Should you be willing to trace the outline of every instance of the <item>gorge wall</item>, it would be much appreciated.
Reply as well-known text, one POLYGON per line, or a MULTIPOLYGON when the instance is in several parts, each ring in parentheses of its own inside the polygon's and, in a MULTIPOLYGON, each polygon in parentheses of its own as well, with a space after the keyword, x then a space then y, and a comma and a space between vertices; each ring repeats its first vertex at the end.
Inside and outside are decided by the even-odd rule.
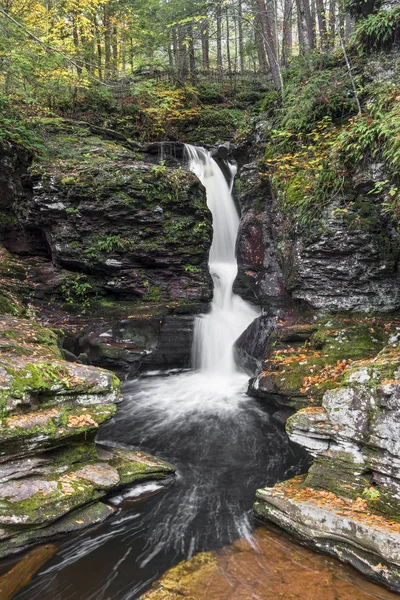
MULTIPOLYGON (((294 412, 287 422, 287 432, 291 440, 306 448, 314 459, 309 472, 303 476, 258 491, 254 509, 259 518, 273 521, 307 544, 331 554, 352 565, 368 576, 398 592, 400 568, 399 460, 397 423, 400 406, 399 384, 400 336, 400 236, 397 217, 388 210, 390 196, 397 193, 397 176, 383 152, 370 153, 366 144, 359 162, 350 166, 329 149, 332 167, 343 180, 339 190, 333 185, 320 206, 316 205, 319 190, 315 189, 315 213, 308 212, 307 196, 318 175, 298 185, 307 168, 310 172, 326 150, 325 141, 332 147, 336 135, 346 136, 340 125, 324 127, 307 135, 309 141, 302 146, 298 136, 294 150, 287 143, 281 157, 273 146, 276 123, 269 116, 258 119, 251 149, 254 161, 241 167, 240 201, 242 216, 237 248, 239 271, 235 286, 237 292, 263 306, 263 314, 236 342, 236 358, 252 377, 247 392, 273 408, 294 412), (297 162, 299 155, 307 157, 308 167, 297 162)), ((395 89, 400 80, 398 51, 389 55, 375 56, 367 61, 373 75, 395 89)))

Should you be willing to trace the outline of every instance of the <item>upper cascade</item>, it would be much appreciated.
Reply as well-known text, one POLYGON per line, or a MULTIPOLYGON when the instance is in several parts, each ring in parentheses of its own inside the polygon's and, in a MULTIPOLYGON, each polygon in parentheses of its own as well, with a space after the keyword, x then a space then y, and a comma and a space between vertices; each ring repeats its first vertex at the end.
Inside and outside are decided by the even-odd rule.
POLYGON ((202 148, 186 145, 185 149, 189 168, 200 180, 206 189, 207 195, 207 204, 213 216, 213 238, 209 258, 209 267, 214 283, 214 295, 209 313, 196 319, 192 353, 193 367, 204 371, 225 374, 237 372, 233 354, 233 344, 258 314, 256 309, 233 292, 233 284, 237 274, 237 266, 235 252, 236 241, 239 224, 239 218, 231 192, 236 169, 235 165, 229 165, 233 180, 228 183, 221 169, 209 152, 202 148))

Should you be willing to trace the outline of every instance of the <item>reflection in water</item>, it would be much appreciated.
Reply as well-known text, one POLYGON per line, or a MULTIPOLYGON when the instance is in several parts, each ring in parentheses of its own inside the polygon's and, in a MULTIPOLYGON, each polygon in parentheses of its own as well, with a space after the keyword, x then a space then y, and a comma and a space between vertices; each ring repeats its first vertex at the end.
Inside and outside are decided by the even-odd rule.
POLYGON ((144 499, 128 498, 124 509, 108 522, 94 529, 79 534, 62 543, 55 558, 42 571, 28 588, 18 596, 19 600, 67 600, 71 599, 90 600, 138 598, 153 581, 173 565, 202 551, 221 547, 241 537, 251 540, 254 523, 251 509, 256 488, 289 477, 305 468, 305 454, 290 443, 282 427, 254 400, 245 395, 247 377, 240 374, 216 381, 198 373, 187 373, 178 376, 146 378, 130 383, 125 390, 125 399, 115 419, 101 430, 101 441, 137 446, 175 464, 178 469, 176 478, 162 491, 147 487, 143 488, 144 499))

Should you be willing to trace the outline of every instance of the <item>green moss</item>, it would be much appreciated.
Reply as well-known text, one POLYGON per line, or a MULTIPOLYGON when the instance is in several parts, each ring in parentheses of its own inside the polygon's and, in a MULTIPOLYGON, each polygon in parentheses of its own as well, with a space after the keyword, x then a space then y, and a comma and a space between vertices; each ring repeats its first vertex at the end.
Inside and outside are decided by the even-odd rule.
POLYGON ((149 301, 153 302, 157 302, 161 300, 162 294, 162 290, 160 286, 154 286, 150 287, 148 292, 146 295, 146 299, 149 301))
MULTIPOLYGON (((271 339, 264 366, 265 376, 269 377, 274 388, 273 393, 286 397, 286 402, 298 410, 308 404, 316 405, 321 403, 323 394, 328 390, 346 384, 347 378, 351 371, 350 362, 373 357, 384 348, 387 343, 393 324, 385 328, 385 320, 362 317, 341 317, 336 315, 325 317, 315 324, 309 324, 278 329, 271 339)), ((379 366, 389 378, 388 369, 394 369, 388 365, 379 366)))
MULTIPOLYGON (((58 447, 70 442, 93 442, 99 426, 114 416, 117 407, 113 404, 101 404, 88 407, 66 407, 54 414, 37 413, 38 419, 30 414, 26 415, 26 421, 23 426, 16 424, 11 420, 3 419, 0 431, 0 455, 24 455, 37 452, 38 448, 45 450, 58 447), (83 418, 82 425, 74 424, 74 418, 83 418), (86 421, 88 416, 92 421, 86 421)), ((70 458, 76 453, 74 449, 70 458)))
POLYGON ((21 304, 17 303, 14 299, 7 295, 3 292, 0 292, 0 314, 9 314, 14 316, 18 316, 23 313, 23 309, 21 304))
POLYGON ((305 479, 305 485, 310 488, 327 490, 338 496, 355 500, 359 497, 363 495, 364 491, 370 487, 371 481, 367 474, 364 475, 365 465, 357 463, 351 454, 343 451, 332 454, 334 456, 320 456, 315 459, 305 479))

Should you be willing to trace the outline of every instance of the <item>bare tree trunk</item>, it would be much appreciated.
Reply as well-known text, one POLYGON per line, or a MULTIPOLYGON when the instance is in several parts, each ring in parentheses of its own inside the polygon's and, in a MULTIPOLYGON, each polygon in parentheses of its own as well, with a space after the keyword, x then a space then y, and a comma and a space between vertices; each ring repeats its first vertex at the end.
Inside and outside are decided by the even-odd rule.
POLYGON ((226 41, 227 57, 228 69, 230 84, 232 88, 232 70, 231 57, 230 40, 230 36, 229 25, 230 27, 228 12, 228 8, 226 8, 225 17, 226 17, 225 22, 226 20, 226 41))
POLYGON ((221 0, 218 0, 216 13, 217 29, 217 67, 219 72, 222 73, 223 66, 222 45, 222 11, 221 0))
POLYGON ((313 20, 312 15, 310 4, 310 0, 302 0, 304 11, 306 27, 306 30, 308 45, 310 49, 315 49, 315 20, 313 20))
MULTIPOLYGON (((79 39, 78 28, 76 22, 76 17, 73 17, 73 38, 74 46, 76 51, 76 55, 79 59, 79 52, 80 48, 79 39)), ((82 66, 78 63, 77 68, 76 66, 77 70, 78 76, 80 76, 82 72, 82 66)))
POLYGON ((257 49, 259 66, 261 71, 264 73, 266 73, 268 69, 268 63, 266 54, 264 41, 262 33, 260 21, 258 15, 255 19, 254 32, 255 40, 257 49))
POLYGON ((108 79, 110 77, 111 61, 111 22, 109 10, 109 6, 106 4, 104 7, 104 15, 103 20, 105 29, 104 32, 104 41, 105 63, 105 79, 108 79))
POLYGON ((172 49, 174 60, 174 65, 177 66, 179 61, 178 40, 177 32, 176 27, 173 27, 172 32, 172 49))
POLYGON ((97 19, 96 15, 94 15, 93 18, 93 33, 96 45, 97 51, 98 78, 103 79, 102 64, 102 50, 101 41, 98 30, 97 19))
POLYGON ((348 14, 346 14, 345 21, 345 39, 346 43, 349 42, 352 33, 354 28, 354 25, 351 16, 348 14))
POLYGON ((298 26, 299 42, 300 52, 303 53, 307 50, 315 47, 315 36, 312 23, 310 6, 308 0, 296 0, 298 21, 298 26))
POLYGON ((204 71, 208 71, 210 67, 209 46, 209 25, 206 20, 202 26, 201 38, 202 48, 202 64, 204 71))
POLYGON ((180 26, 178 29, 178 57, 179 55, 178 64, 178 70, 179 78, 181 82, 185 82, 187 78, 188 72, 188 66, 186 46, 185 37, 185 26, 180 26))
POLYGON ((118 71, 118 35, 117 28, 115 25, 112 29, 112 60, 113 68, 118 71))
POLYGON ((282 33, 282 65, 287 66, 292 53, 293 38, 292 31, 293 7, 293 0, 284 0, 283 32, 282 33))
POLYGON ((316 0, 316 7, 318 24, 320 36, 320 45, 323 51, 328 49, 328 45, 327 23, 324 2, 323 0, 316 0))
POLYGON ((173 71, 174 67, 174 60, 173 45, 172 32, 171 34, 168 41, 168 52, 169 68, 171 72, 173 71))
POLYGON ((245 69, 244 64, 244 51, 243 28, 243 17, 242 4, 242 0, 238 0, 238 27, 239 49, 239 57, 240 71, 243 73, 245 69))
POLYGON ((189 58, 190 76, 192 85, 195 86, 197 85, 197 74, 195 58, 195 53, 193 33, 193 25, 191 22, 188 26, 188 40, 189 58))
POLYGON ((335 4, 335 0, 329 0, 329 15, 328 28, 328 32, 329 48, 333 48, 335 44, 335 8, 336 8, 335 4))
POLYGON ((282 83, 280 69, 276 53, 275 42, 274 29, 269 17, 270 14, 266 7, 265 0, 257 0, 257 5, 259 20, 260 23, 267 56, 272 77, 275 87, 278 89, 282 88, 282 83))

